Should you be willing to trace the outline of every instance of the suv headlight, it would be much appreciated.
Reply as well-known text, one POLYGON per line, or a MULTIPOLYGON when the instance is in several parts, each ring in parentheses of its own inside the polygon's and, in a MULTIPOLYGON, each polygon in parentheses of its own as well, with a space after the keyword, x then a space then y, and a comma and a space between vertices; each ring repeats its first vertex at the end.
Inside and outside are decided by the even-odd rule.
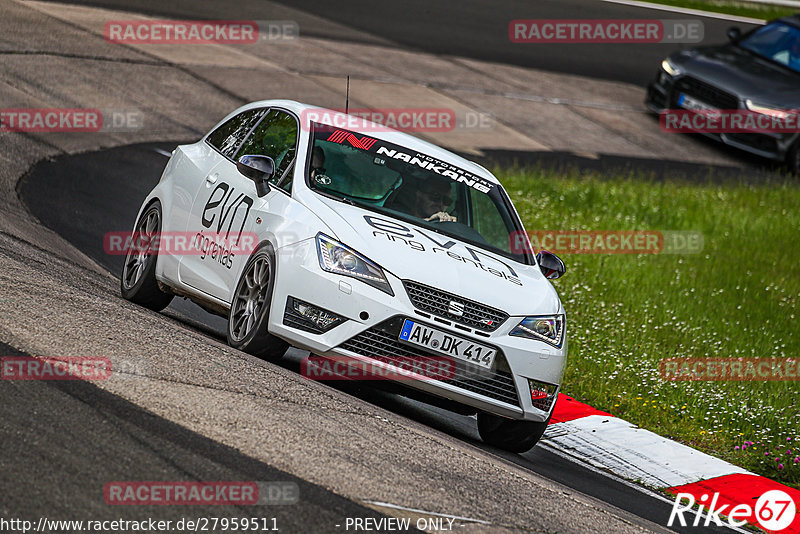
POLYGON ((785 119, 789 117, 790 113, 788 110, 776 108, 768 106, 761 105, 754 103, 752 100, 748 99, 744 102, 748 110, 758 113, 781 119, 785 119))
POLYGON ((357 252, 337 241, 319 232, 316 237, 316 241, 320 266, 325 271, 358 279, 393 296, 395 296, 382 269, 376 264, 357 252))
POLYGON ((543 341, 558 348, 562 347, 565 327, 565 318, 563 314, 558 315, 544 316, 531 316, 524 318, 508 335, 523 337, 543 341))
POLYGON ((665 58, 662 62, 661 66, 664 71, 671 76, 676 76, 682 73, 680 70, 669 58, 665 58))

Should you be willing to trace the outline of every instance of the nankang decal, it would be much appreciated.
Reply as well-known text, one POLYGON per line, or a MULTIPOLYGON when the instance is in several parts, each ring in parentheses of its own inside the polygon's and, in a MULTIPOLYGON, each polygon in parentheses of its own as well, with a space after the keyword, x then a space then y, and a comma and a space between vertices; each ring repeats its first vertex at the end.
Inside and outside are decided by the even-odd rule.
POLYGON ((421 153, 408 153, 395 149, 390 149, 383 146, 377 146, 376 155, 383 155, 395 159, 401 160, 412 165, 416 165, 423 169, 427 170, 452 179, 457 182, 463 183, 483 193, 489 193, 494 186, 494 184, 451 164, 421 153))
POLYGON ((314 123, 315 134, 316 138, 330 142, 351 146, 357 149, 367 151, 376 154, 375 162, 385 162, 385 158, 392 158, 451 179, 457 182, 462 183, 482 193, 489 193, 496 186, 492 182, 450 163, 416 151, 412 151, 405 147, 346 130, 314 123))
POLYGON ((524 285, 512 266, 492 255, 488 254, 480 249, 465 245, 461 245, 467 251, 468 255, 459 254, 450 249, 457 243, 452 240, 446 240, 440 241, 441 236, 434 237, 426 233, 392 220, 370 215, 363 215, 365 221, 374 228, 372 233, 373 237, 386 239, 391 242, 406 246, 413 250, 430 253, 444 255, 454 260, 481 270, 497 277, 505 279, 514 284, 520 286, 524 285))

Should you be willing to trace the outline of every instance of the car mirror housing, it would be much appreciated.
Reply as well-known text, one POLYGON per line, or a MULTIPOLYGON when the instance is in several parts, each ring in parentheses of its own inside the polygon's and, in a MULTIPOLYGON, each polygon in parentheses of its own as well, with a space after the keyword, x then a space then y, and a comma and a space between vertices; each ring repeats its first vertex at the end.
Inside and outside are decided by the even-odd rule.
POLYGON ((275 165, 274 161, 271 157, 262 155, 244 155, 239 158, 236 164, 238 171, 243 175, 254 182, 256 187, 256 191, 259 197, 266 195, 270 191, 269 181, 275 173, 275 165))
POLYGON ((540 268, 540 269, 547 279, 556 279, 561 277, 566 271, 565 265, 559 257, 549 251, 543 250, 536 255, 536 260, 540 268))
POLYGON ((741 32, 740 28, 736 27, 732 27, 727 30, 727 37, 728 37, 730 41, 736 41, 741 36, 741 32))

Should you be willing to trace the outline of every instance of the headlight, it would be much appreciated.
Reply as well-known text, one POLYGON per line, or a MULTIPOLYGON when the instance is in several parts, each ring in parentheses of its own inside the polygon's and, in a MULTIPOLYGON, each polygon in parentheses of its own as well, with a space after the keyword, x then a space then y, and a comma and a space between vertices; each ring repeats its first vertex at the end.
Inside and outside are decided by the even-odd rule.
POLYGON ((786 110, 762 105, 755 104, 752 100, 748 99, 744 102, 748 110, 758 113, 781 119, 785 119, 790 116, 790 112, 786 110))
POLYGON ((527 317, 512 330, 509 335, 529 338, 544 341, 556 347, 560 348, 562 344, 563 340, 565 325, 565 320, 564 315, 555 315, 551 316, 533 316, 527 317))
POLYGON ((663 60, 661 65, 663 70, 671 76, 676 76, 681 73, 680 69, 672 63, 670 59, 667 58, 663 60))
POLYGON ((356 278, 393 296, 395 296, 386 278, 382 269, 373 262, 346 246, 319 232, 316 238, 320 266, 323 270, 333 273, 356 278))

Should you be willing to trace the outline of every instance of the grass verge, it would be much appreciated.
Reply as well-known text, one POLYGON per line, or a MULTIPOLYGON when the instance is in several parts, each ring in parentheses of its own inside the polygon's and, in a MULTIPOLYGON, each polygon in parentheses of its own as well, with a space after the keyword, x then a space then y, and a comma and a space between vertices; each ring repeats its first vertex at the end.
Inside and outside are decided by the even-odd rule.
POLYGON ((704 248, 699 254, 574 254, 562 256, 568 270, 564 278, 554 281, 568 314, 569 359, 563 392, 643 427, 794 487, 800 486, 800 381, 697 382, 665 381, 658 372, 660 359, 672 357, 800 357, 800 185, 795 179, 779 184, 697 184, 674 181, 654 181, 648 176, 607 177, 518 168, 496 170, 529 230, 670 230, 703 232, 704 248))
POLYGON ((725 0, 643 0, 653 3, 700 10, 753 18, 769 20, 794 14, 800 12, 800 8, 793 8, 784 6, 725 0))

